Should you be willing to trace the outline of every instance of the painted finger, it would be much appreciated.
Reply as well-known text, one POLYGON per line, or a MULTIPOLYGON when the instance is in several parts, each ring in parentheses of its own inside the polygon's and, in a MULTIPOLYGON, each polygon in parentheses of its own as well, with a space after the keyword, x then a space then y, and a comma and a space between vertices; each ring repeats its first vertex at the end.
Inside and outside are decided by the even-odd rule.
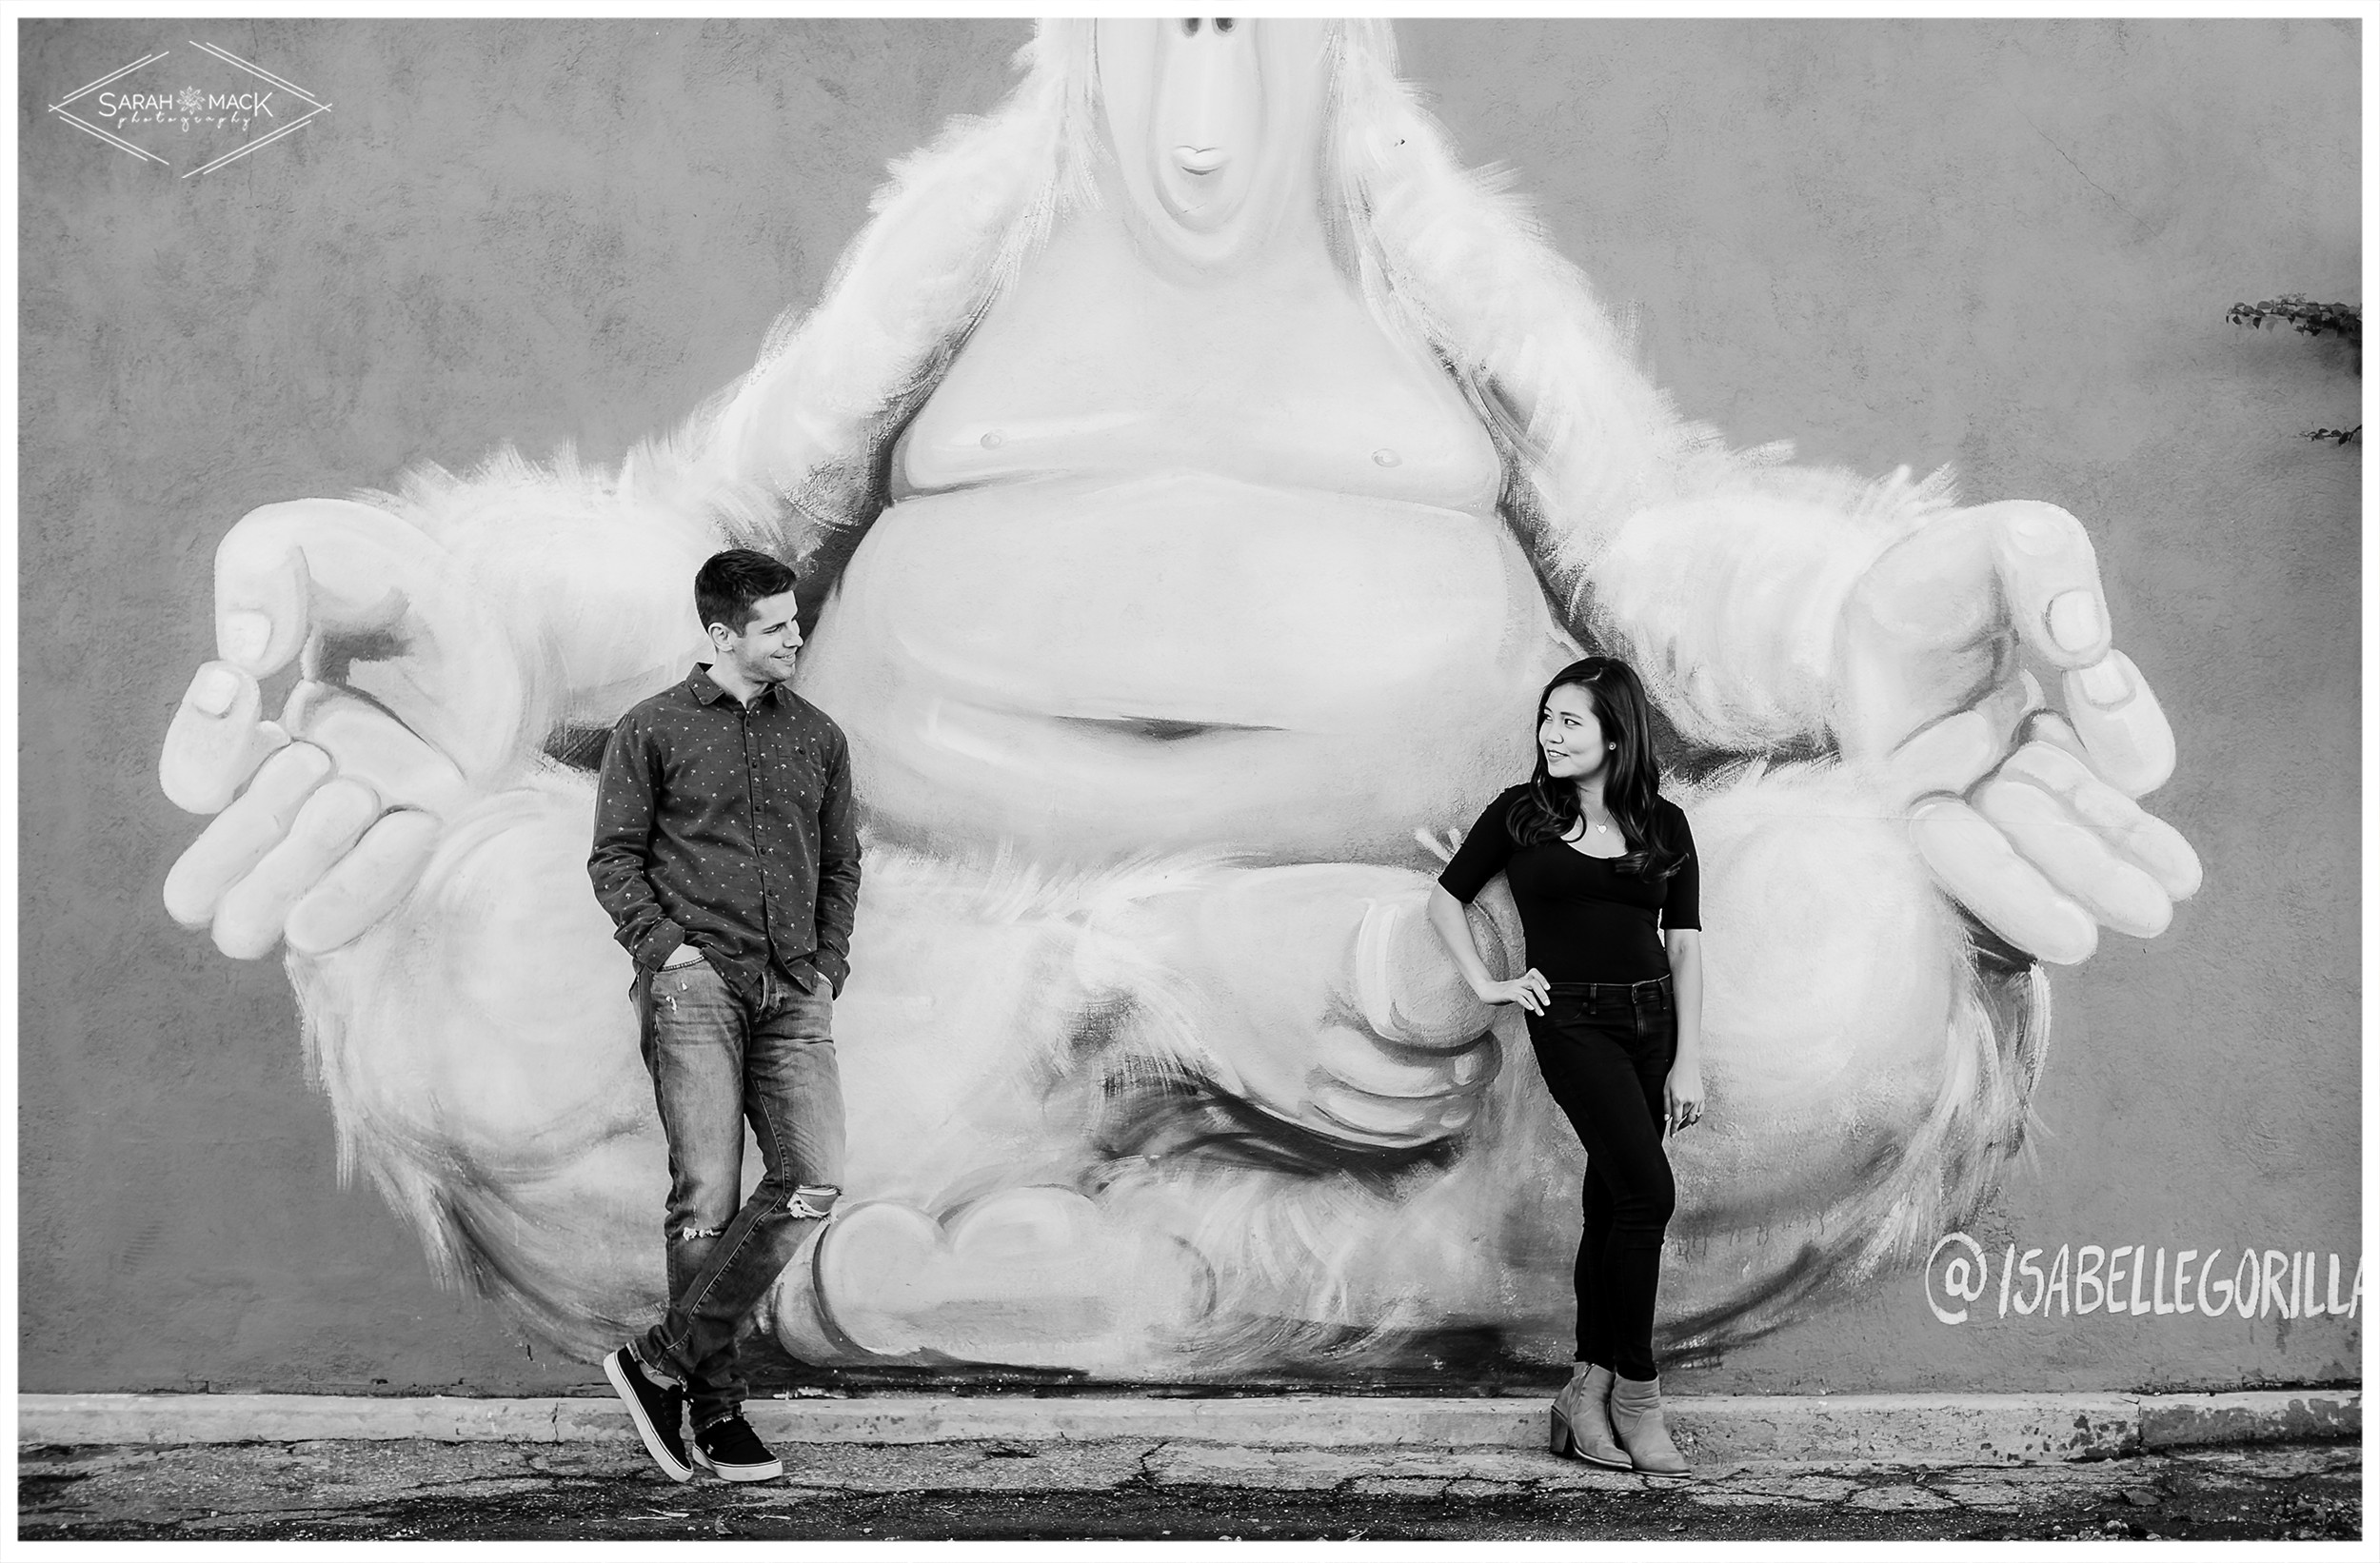
POLYGON ((159 780, 162 790, 176 806, 193 814, 211 815, 223 810, 267 758, 289 742, 285 729, 261 716, 262 693, 254 678, 231 663, 216 660, 201 665, 172 719, 159 759, 159 780))
POLYGON ((858 1352, 896 1356, 916 1351, 930 1337, 918 1332, 905 1305, 928 1291, 945 1242, 938 1221, 919 1209, 889 1201, 859 1201, 841 1204, 835 1221, 823 1224, 811 1258, 822 1303, 834 1321, 833 1336, 858 1352))
POLYGON ((1999 607, 1991 586, 1995 573, 1997 524, 1985 509, 1970 509, 1945 515, 1911 532, 1878 558, 1854 590, 1850 626, 1859 642, 1886 643, 1896 649, 1946 649, 1969 645, 1992 635, 1999 607))
POLYGON ((2110 623, 2094 551, 2086 531, 2075 518, 2057 506, 2033 502, 2008 502, 1977 508, 1993 522, 2002 594, 2011 622, 2025 647, 2055 667, 2072 670, 2097 663, 2110 649, 2110 623))
POLYGON ((2151 792, 2171 777, 2175 762, 2175 741, 2156 697, 2127 656, 2112 649, 2091 666, 2067 673, 2063 682, 2068 714, 2095 769, 2110 783, 2132 798, 2151 792))
POLYGON ((302 803, 287 836, 245 877, 223 896, 214 919, 213 937, 220 951, 235 959, 257 959, 281 942, 287 919, 298 900, 316 885, 381 813, 381 801, 368 786, 342 776, 326 782, 302 803))
POLYGON ((1467 1047, 1492 1025, 1492 1007, 1478 999, 1425 916, 1422 893, 1373 898, 1366 902, 1352 948, 1352 991, 1369 1027, 1381 1038, 1406 1046, 1458 1049, 1467 1047))
POLYGON ((1976 704, 1921 729, 1894 751, 1887 769, 1895 801, 1903 805, 1929 793, 1961 794, 1994 768, 2008 753, 2018 729, 2042 698, 2039 683, 2028 675, 2001 683, 1976 704))
POLYGON ((214 642, 221 657, 260 678, 287 667, 317 628, 360 636, 395 630, 405 617, 406 588, 439 547, 396 515, 343 500, 293 500, 283 505, 264 505, 239 518, 214 549, 214 642))
POLYGON ((2203 884, 2203 867, 2195 851, 2174 826, 2143 811, 2114 789, 2102 784, 2083 791, 2074 801, 2075 812, 2117 844, 2124 855, 2151 876, 2170 899, 2177 901, 2192 898, 2203 884))
POLYGON ((288 664, 317 629, 335 635, 384 635, 403 625, 409 601, 437 570, 444 550, 418 528, 383 509, 344 501, 303 500, 261 506, 236 522, 217 548, 216 608, 219 655, 256 675, 265 676, 288 664))
POLYGON ((2016 736, 2019 744, 2042 743, 2088 762, 2088 752, 2079 736, 2065 717, 2053 710, 2032 711, 2020 726, 2016 736))
POLYGON ((2058 798, 2071 813, 2096 831, 2123 858, 2147 873, 2172 900, 2186 900, 2199 888, 2203 878, 2198 857, 2175 827, 2147 813, 2130 798, 2099 779, 2085 757, 2056 742, 2056 728, 2046 722, 2032 728, 2043 736, 2020 748, 2002 768, 2002 774, 2028 782, 2058 798))
POLYGON ((259 507, 235 524, 218 548, 216 565, 217 632, 221 657, 260 678, 289 664, 311 643, 359 649, 346 679, 380 699, 469 776, 508 763, 520 738, 528 701, 526 681, 507 627, 460 574, 443 546, 411 524, 371 505, 317 499, 259 507))
POLYGON ((1349 1029, 1334 1027, 1319 1039, 1315 1050, 1316 1079, 1319 1083, 1343 1085, 1373 1096, 1412 1099, 1442 1098, 1484 1086, 1497 1073, 1498 1055, 1492 1036, 1481 1036, 1473 1045, 1453 1051, 1401 1047, 1349 1029))
POLYGON ((1858 581, 1845 608, 1838 654, 1839 698, 1833 724, 1845 757, 1858 762, 1884 759, 1916 731, 1973 702, 2002 678, 2007 658, 1993 527, 1973 511, 1958 511, 1932 520, 1891 546, 1858 581))
POLYGON ((262 861, 287 835, 306 800, 331 776, 334 766, 329 755, 310 744, 295 743, 277 751, 263 763, 246 793, 220 812, 169 872, 162 894, 169 914, 187 928, 209 924, 225 893, 262 861))
POLYGON ((446 815, 462 804, 470 789, 457 765, 381 706, 323 683, 302 683, 293 691, 282 716, 288 730, 333 755, 341 774, 366 782, 387 802, 446 815))
POLYGON ((291 910, 284 925, 288 947, 303 955, 320 955, 347 943, 392 910, 420 877, 441 836, 443 822, 428 815, 409 808, 383 816, 291 910))
POLYGON ((2151 876, 2118 857, 2095 828, 2077 819, 2057 798, 2024 781, 2003 774, 1984 782, 1971 796, 1977 812, 1993 823, 2055 889, 2074 900, 2103 924, 2134 937, 2151 938, 2162 933, 2171 921, 2172 902, 2151 876))
POLYGON ((2073 964, 2086 959, 2096 949, 2097 924, 2091 915, 2053 887, 2033 866, 2023 860, 1996 826, 1960 800, 1943 798, 1922 801, 1910 817, 1913 841, 1939 881, 1971 914, 2009 942, 2054 964, 2073 964))
POLYGON ((1312 1110, 1322 1132, 1373 1144, 1399 1147, 1430 1143, 1466 1126, 1478 1113, 1478 1094, 1420 1099, 1378 1096, 1342 1085, 1322 1085, 1314 1091, 1312 1110))

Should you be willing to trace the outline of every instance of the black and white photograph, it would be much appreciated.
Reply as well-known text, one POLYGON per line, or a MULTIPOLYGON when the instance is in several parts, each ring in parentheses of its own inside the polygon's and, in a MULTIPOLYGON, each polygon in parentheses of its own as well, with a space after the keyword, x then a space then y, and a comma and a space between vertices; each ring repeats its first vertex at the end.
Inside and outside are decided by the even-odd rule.
POLYGON ((2370 659, 2361 478, 2369 13, 2331 4, 2292 14, 1171 15, 18 15, 16 1542, 29 1555, 93 1556, 84 1543, 803 1543, 860 1557, 906 1542, 1438 1544, 2136 1541, 2361 1543, 2367 1162, 2362 912, 2370 659))

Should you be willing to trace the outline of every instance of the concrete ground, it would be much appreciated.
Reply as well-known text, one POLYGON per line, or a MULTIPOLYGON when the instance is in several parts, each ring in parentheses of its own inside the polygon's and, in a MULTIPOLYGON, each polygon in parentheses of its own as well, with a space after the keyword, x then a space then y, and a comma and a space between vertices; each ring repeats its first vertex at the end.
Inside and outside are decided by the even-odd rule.
POLYGON ((2359 1442, 2200 1448, 2067 1463, 1911 1468, 1852 1463, 1711 1462, 1683 1483, 1608 1473, 1520 1449, 1271 1448, 1124 1439, 780 1445, 789 1474, 774 1484, 668 1483, 635 1447, 614 1442, 307 1441, 190 1445, 24 1445, 19 1454, 20 1539, 2358 1539, 2362 1534, 2359 1442))

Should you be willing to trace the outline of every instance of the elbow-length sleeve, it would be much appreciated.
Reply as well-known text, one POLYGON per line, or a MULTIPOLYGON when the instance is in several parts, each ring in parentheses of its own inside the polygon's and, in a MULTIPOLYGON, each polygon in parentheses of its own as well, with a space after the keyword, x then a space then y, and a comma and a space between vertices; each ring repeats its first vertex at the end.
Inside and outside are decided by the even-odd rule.
POLYGON ((1690 826, 1682 811, 1665 801, 1662 806, 1670 817, 1669 824, 1673 841, 1685 856, 1683 861, 1668 880, 1661 917, 1663 930, 1699 929, 1699 865, 1690 826))
POLYGON ((1468 904, 1497 873, 1502 871, 1512 856, 1513 842, 1505 821, 1515 793, 1509 789, 1489 804, 1477 821, 1437 881, 1458 900, 1468 904))

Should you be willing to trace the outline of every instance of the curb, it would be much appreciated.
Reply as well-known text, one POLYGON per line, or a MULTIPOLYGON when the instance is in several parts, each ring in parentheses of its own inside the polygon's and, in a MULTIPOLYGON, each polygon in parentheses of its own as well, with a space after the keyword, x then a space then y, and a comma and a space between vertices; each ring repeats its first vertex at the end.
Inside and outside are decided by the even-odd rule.
MULTIPOLYGON (((1680 1445, 1699 1459, 1935 1464, 2026 1464, 2086 1460, 2202 1445, 2360 1438, 2359 1388, 2177 1395, 2091 1395, 1687 1396, 1668 1400, 1669 1423, 1680 1445)), ((763 1438, 792 1443, 914 1444, 986 1440, 1027 1442, 1150 1439, 1255 1447, 1540 1448, 1546 1434, 1546 1401, 1515 1397, 1386 1397, 1303 1395, 1237 1398, 903 1396, 752 1400, 746 1414, 763 1438)), ((194 1394, 190 1395, 20 1395, 19 1444, 102 1445, 406 1439, 556 1443, 633 1441, 623 1411, 609 1398, 391 1397, 194 1394)))

